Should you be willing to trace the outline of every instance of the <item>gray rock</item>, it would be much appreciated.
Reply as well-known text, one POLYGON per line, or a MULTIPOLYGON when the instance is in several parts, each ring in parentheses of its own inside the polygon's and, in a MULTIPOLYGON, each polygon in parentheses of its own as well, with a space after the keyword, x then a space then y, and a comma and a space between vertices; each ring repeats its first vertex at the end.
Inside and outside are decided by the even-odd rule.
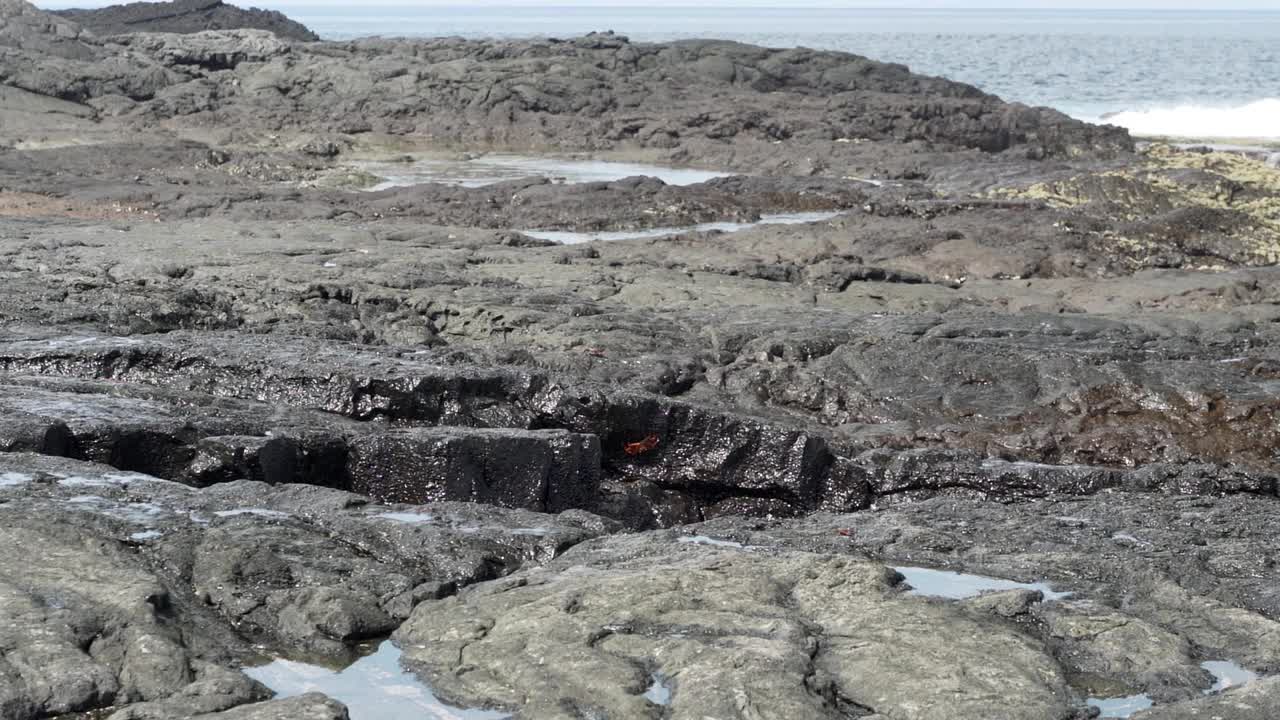
POLYGON ((218 712, 266 696, 266 689, 228 668, 268 653, 347 660, 360 640, 387 634, 420 602, 449 594, 458 586, 506 574, 528 561, 545 561, 579 541, 618 528, 578 512, 565 518, 475 505, 378 506, 357 495, 311 486, 232 482, 201 490, 99 465, 30 454, 0 453, 0 539, 13 550, 0 565, 0 612, 7 620, 0 633, 0 704, 17 720, 118 706, 117 720, 140 720, 218 712))
POLYGON ((135 703, 107 715, 107 720, 167 720, 171 718, 197 716, 221 712, 246 703, 266 700, 271 694, 269 690, 238 671, 222 667, 212 663, 196 661, 192 664, 196 671, 197 679, 184 687, 175 694, 164 699, 135 703))
POLYGON ((1142 692, 1171 712, 1243 696, 1198 699, 1211 680, 1200 663, 1229 659, 1264 673, 1280 666, 1275 379, 1280 374, 1275 172, 1255 153, 1242 155, 1155 147, 1136 153, 1124 132, 1005 102, 962 84, 826 51, 772 50, 715 41, 645 44, 604 33, 568 40, 370 40, 293 44, 260 30, 213 27, 223 6, 184 4, 197 28, 158 27, 153 7, 114 9, 100 18, 138 15, 152 31, 107 37, 14 0, 0 0, 0 714, 22 719, 113 707, 121 720, 233 713, 273 718, 339 712, 321 697, 236 709, 268 698, 236 668, 264 656, 320 659, 332 665, 396 626, 407 657, 447 700, 517 708, 537 717, 1085 717, 1084 698, 1142 692), (363 158, 481 157, 486 151, 582 153, 574 158, 644 161, 749 173, 684 187, 649 178, 564 184, 547 177, 474 188, 424 184, 363 193, 373 183, 363 158), (837 211, 828 221, 562 247, 524 235, 530 229, 633 230, 713 221, 753 222, 768 212, 837 211), (959 600, 915 596, 888 565, 966 570, 1016 589, 959 600), (657 673, 672 693, 670 708, 642 697, 657 673))
POLYGON ((257 29, 269 31, 283 38, 305 41, 313 41, 319 38, 304 26, 278 12, 254 8, 244 9, 216 0, 173 0, 169 2, 140 2, 90 9, 59 10, 52 13, 66 18, 99 35, 146 32, 191 33, 209 30, 236 29, 257 29))
POLYGON ((342 704, 317 693, 309 693, 298 697, 253 704, 221 712, 192 716, 201 720, 347 720, 348 716, 347 709, 342 704))
MULTIPOLYGON (((616 35, 592 35, 572 41, 502 41, 486 53, 477 42, 452 39, 425 41, 360 40, 353 43, 296 47, 297 63, 273 53, 257 54, 270 62, 244 64, 245 52, 208 51, 210 35, 170 35, 159 45, 136 36, 117 36, 104 41, 61 43, 75 50, 57 63, 35 62, 31 51, 57 44, 48 39, 79 34, 77 25, 11 1, 24 19, 21 51, 0 57, 0 80, 41 94, 83 100, 107 94, 126 95, 142 104, 133 116, 154 121, 213 111, 263 129, 286 123, 331 132, 427 133, 456 142, 582 149, 636 142, 671 153, 724 158, 729 140, 750 147, 750 155, 771 155, 768 164, 789 174, 814 174, 862 152, 855 144, 832 146, 832 140, 855 137, 990 152, 1013 150, 1026 158, 1063 157, 1130 150, 1133 142, 1119 129, 1088 126, 1049 109, 1009 105, 968 85, 913 75, 903 66, 879 63, 858 56, 801 49, 769 50, 727 42, 693 41, 663 45, 635 43, 616 35), (773 145, 790 144, 788 155, 807 151, 810 157, 837 156, 797 173, 773 145), (430 128, 412 119, 431 109, 430 128), (726 97, 715 105, 705 103, 713 89, 726 97), (133 79, 124 81, 114 73, 127 68, 133 79), (127 54, 108 43, 131 44, 127 54), (96 69, 121 60, 125 66, 96 69), (672 93, 676 85, 690 92, 672 93), (546 73, 554 65, 564 72, 546 73)), ((128 29, 189 30, 183 13, 214 14, 230 9, 193 0, 163 24, 149 21, 152 9, 146 5, 67 15, 110 33, 128 29)), ((279 32, 285 28, 279 18, 251 15, 226 20, 196 20, 195 25, 214 28, 260 26, 279 32)), ((258 30, 207 30, 241 38, 258 30)), ((288 26, 287 34, 301 36, 304 29, 288 26)))
POLYGON ((244 62, 265 62, 289 53, 290 46, 276 38, 271 32, 263 30, 210 30, 187 35, 176 35, 164 33, 137 33, 120 39, 121 44, 135 49, 167 66, 194 66, 210 70, 231 69, 244 62))
POLYGON ((1274 716, 1276 707, 1280 707, 1280 678, 1266 678, 1222 694, 1141 711, 1132 716, 1133 720, 1187 720, 1209 718, 1220 718, 1234 720, 1265 720, 1274 716))
POLYGON ((1111 492, 1098 495, 1009 504, 941 498, 846 515, 814 515, 802 520, 768 521, 726 517, 680 529, 683 534, 729 540, 762 551, 787 549, 863 554, 893 565, 923 566, 1028 582, 1041 582, 1067 597, 1037 603, 1041 591, 1021 590, 996 593, 963 601, 972 611, 1011 620, 1042 641, 1082 696, 1109 697, 1146 693, 1163 704, 1198 697, 1213 680, 1199 665, 1205 660, 1229 660, 1251 668, 1270 668, 1280 659, 1280 630, 1274 569, 1258 562, 1274 554, 1274 541, 1266 530, 1277 501, 1247 496, 1204 498, 1148 493, 1111 492))
POLYGON ((544 567, 469 588, 454 598, 421 605, 395 636, 409 667, 419 672, 444 696, 469 705, 489 704, 516 710, 521 717, 577 717, 586 712, 621 717, 843 717, 874 713, 904 718, 1068 717, 1070 703, 1065 679, 1039 643, 998 622, 890 591, 891 573, 882 566, 845 557, 797 552, 765 553, 673 542, 672 536, 645 535, 586 544, 544 567), (658 707, 643 696, 654 674, 667 678, 672 694, 669 708, 658 707))

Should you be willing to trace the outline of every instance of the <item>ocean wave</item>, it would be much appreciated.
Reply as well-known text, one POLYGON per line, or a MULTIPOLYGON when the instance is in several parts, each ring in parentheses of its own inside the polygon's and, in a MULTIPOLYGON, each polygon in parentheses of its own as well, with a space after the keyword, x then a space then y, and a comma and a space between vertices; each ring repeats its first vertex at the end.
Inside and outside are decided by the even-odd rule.
POLYGON ((1267 98, 1235 106, 1212 106, 1188 105, 1111 113, 1088 120, 1092 122, 1105 123, 1125 127, 1135 136, 1162 136, 1188 138, 1255 138, 1280 139, 1280 98, 1267 98))

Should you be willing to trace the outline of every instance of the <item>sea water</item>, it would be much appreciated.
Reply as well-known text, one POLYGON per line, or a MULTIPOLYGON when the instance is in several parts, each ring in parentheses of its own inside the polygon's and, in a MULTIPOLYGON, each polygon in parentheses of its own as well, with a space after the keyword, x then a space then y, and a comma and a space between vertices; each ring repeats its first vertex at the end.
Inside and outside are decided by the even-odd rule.
POLYGON ((641 42, 713 37, 776 47, 797 47, 846 51, 908 65, 915 71, 970 83, 1007 100, 1053 107, 1080 119, 1118 123, 1140 134, 1188 137, 1280 137, 1280 5, 1253 0, 1254 10, 1156 10, 946 9, 761 7, 733 7, 731 2, 691 7, 572 6, 568 1, 521 7, 424 5, 313 6, 293 3, 274 5, 331 40, 363 36, 570 37, 593 31, 614 30, 641 42))

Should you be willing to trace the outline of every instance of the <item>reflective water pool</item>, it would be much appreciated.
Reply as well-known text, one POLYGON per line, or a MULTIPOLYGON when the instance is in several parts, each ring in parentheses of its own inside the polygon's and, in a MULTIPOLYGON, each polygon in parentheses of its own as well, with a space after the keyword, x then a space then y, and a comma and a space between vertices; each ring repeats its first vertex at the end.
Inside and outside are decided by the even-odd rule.
POLYGON ((641 176, 655 177, 670 185, 689 185, 731 175, 727 173, 656 165, 588 160, 572 160, 503 154, 491 154, 468 160, 423 159, 405 163, 362 163, 357 167, 384 180, 366 189, 372 191, 429 183, 437 183, 467 187, 479 187, 505 181, 539 177, 571 183, 613 181, 628 177, 641 176))
POLYGON ((347 705, 351 720, 501 720, 509 717, 506 713, 484 710, 452 707, 441 702, 430 689, 413 675, 399 667, 400 650, 389 641, 384 641, 375 652, 340 670, 288 660, 278 659, 266 665, 244 669, 245 673, 274 691, 278 697, 290 697, 312 692, 320 692, 347 705))
POLYGON ((998 578, 949 571, 907 566, 898 566, 893 569, 902 574, 911 587, 910 594, 931 597, 938 597, 950 599, 963 599, 977 596, 985 592, 1019 589, 1039 590, 1043 595, 1045 601, 1052 601, 1068 597, 1073 593, 1053 591, 1046 582, 1024 583, 998 578))
POLYGON ((1153 706, 1153 702, 1147 694, 1140 694, 1118 698, 1088 698, 1086 702, 1090 706, 1098 708, 1101 712, 1099 718, 1127 718, 1140 710, 1144 710, 1153 706))
MULTIPOLYGON (((1248 683, 1257 679, 1258 675, 1230 661, 1205 661, 1200 666, 1215 676, 1215 682, 1212 687, 1204 691, 1204 695, 1213 695, 1248 683)), ((1146 693, 1117 698, 1087 698, 1087 704, 1100 709, 1100 718, 1128 718, 1138 711, 1152 707, 1154 703, 1146 693)))
POLYGON ((706 232, 711 231, 734 232, 765 225, 786 225, 819 222, 831 219, 842 213, 837 211, 818 212, 771 214, 762 215, 759 221, 747 223, 727 222, 714 222, 682 227, 665 227, 636 230, 588 232, 526 230, 521 233, 537 239, 548 240, 565 244, 576 244, 594 241, 606 241, 661 238, 689 232, 706 232))

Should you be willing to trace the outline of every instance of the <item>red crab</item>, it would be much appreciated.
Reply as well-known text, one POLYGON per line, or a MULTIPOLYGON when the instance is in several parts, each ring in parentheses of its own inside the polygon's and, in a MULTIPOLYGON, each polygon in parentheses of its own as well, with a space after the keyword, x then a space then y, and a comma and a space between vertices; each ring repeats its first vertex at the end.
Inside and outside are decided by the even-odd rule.
POLYGON ((659 443, 658 435, 650 434, 640 441, 632 443, 628 443, 624 445, 624 451, 627 455, 636 456, 646 453, 656 448, 659 443))

